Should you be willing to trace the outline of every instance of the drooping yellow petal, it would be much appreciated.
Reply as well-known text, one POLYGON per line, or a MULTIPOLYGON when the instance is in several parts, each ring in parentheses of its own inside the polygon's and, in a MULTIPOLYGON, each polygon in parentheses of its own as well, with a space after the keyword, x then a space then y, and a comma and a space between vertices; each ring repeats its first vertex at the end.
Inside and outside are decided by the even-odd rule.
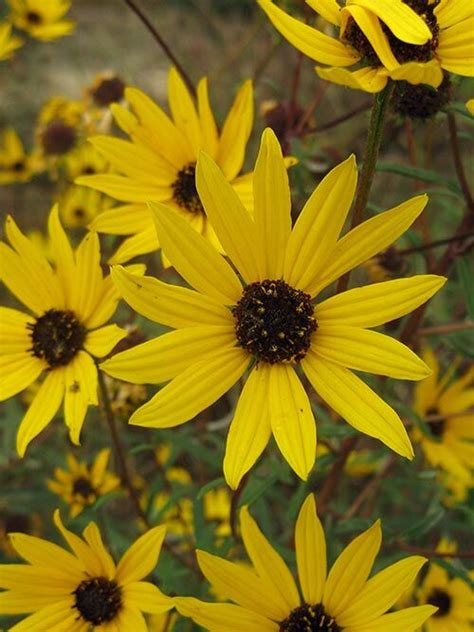
POLYGON ((364 624, 386 613, 394 604, 410 587, 421 568, 426 563, 427 559, 419 556, 411 556, 392 564, 368 580, 360 592, 356 595, 348 606, 338 616, 338 624, 345 628, 364 624))
POLYGON ((116 266, 111 269, 111 275, 118 290, 126 302, 137 312, 153 321, 169 327, 178 328, 205 325, 212 325, 221 326, 233 323, 233 318, 228 309, 215 299, 186 288, 165 283, 153 277, 145 276, 141 277, 129 272, 121 266, 116 266))
POLYGON ((224 123, 220 137, 216 157, 216 161, 229 181, 234 179, 239 173, 243 165, 245 154, 245 148, 253 126, 253 90, 251 80, 246 80, 239 90, 224 123))
POLYGON ((257 280, 258 276, 257 260, 258 252, 255 241, 256 235, 256 229, 248 213, 235 192, 213 160, 201 151, 196 170, 196 183, 200 198, 210 221, 224 250, 246 281, 251 282, 257 280))
POLYGON ((380 522, 378 519, 372 526, 352 541, 341 553, 330 570, 324 590, 323 603, 325 610, 333 617, 338 617, 352 602, 361 591, 371 571, 375 559, 379 551, 382 537, 380 522))
POLYGON ((46 362, 37 358, 26 352, 20 352, 1 356, 0 357, 0 401, 3 401, 19 393, 32 384, 47 366, 46 362))
POLYGON ((250 470, 265 448, 271 435, 271 429, 268 405, 268 384, 270 367, 263 363, 253 368, 245 384, 238 401, 234 417, 231 423, 228 434, 224 462, 224 474, 227 482, 232 489, 236 489, 245 473, 250 470))
POLYGON ((222 395, 233 386, 242 375, 249 364, 250 358, 247 353, 236 347, 226 347, 212 357, 192 365, 157 393, 152 399, 137 410, 130 419, 130 424, 151 427, 172 427, 186 422, 212 404, 222 395))
POLYGON ((84 344, 84 348, 92 355, 100 358, 105 356, 112 351, 119 341, 127 337, 128 332, 114 324, 96 330, 88 332, 87 337, 84 344))
POLYGON ((199 120, 193 100, 182 78, 176 69, 172 67, 169 72, 168 79, 168 98, 171 112, 176 126, 183 134, 186 139, 189 152, 194 154, 196 159, 202 147, 202 134, 199 120))
POLYGON ((471 35, 474 30, 474 16, 472 16, 446 29, 440 31, 439 38, 439 42, 436 53, 438 59, 440 59, 442 68, 459 75, 472 77, 474 74, 474 40, 471 35))
POLYGON ((235 304, 241 296, 242 286, 237 276, 230 266, 208 241, 194 230, 184 218, 160 204, 151 205, 156 224, 158 237, 165 254, 182 277, 193 287, 200 292, 228 305, 235 304))
POLYGON ((312 348, 314 353, 331 362, 356 370, 383 375, 399 379, 419 380, 428 376, 432 372, 421 359, 407 347, 400 342, 382 333, 360 328, 342 325, 324 324, 318 328, 312 339, 312 348))
POLYGON ((286 604, 282 604, 280 596, 257 576, 255 572, 242 565, 236 564, 205 552, 198 550, 196 554, 200 568, 205 576, 212 585, 214 590, 227 599, 251 611, 277 621, 284 620, 288 614, 286 604))
POLYGON ((139 581, 127 583, 122 589, 125 603, 129 604, 143 612, 157 614, 166 612, 174 606, 173 600, 165 595, 159 588, 149 582, 139 581))
POLYGON ((306 480, 314 464, 316 453, 316 426, 310 403, 302 384, 293 367, 288 364, 275 364, 270 366, 269 375, 268 392, 270 421, 273 434, 280 450, 287 461, 300 478, 306 480))
POLYGON ((356 429, 380 440, 397 453, 410 459, 413 459, 413 450, 405 428, 397 413, 374 392, 359 378, 346 368, 330 362, 310 351, 301 362, 302 368, 313 386, 322 399, 342 417, 356 429))
POLYGON ((233 632, 278 632, 279 625, 256 613, 232 604, 206 603, 194 598, 175 598, 176 607, 181 614, 186 617, 191 617, 197 624, 202 626, 210 632, 233 632))
POLYGON ((356 327, 375 327, 398 318, 412 311, 429 299, 445 284, 446 278, 435 275, 419 275, 412 277, 387 281, 349 290, 336 295, 317 305, 315 309, 315 316, 319 325, 344 325, 356 327))
POLYGON ((256 250, 259 257, 259 275, 258 280, 271 279, 278 279, 282 277, 286 248, 291 230, 291 205, 290 190, 287 171, 283 159, 280 145, 274 133, 269 127, 263 133, 253 177, 255 235, 256 250))
POLYGON ((171 380, 197 362, 210 358, 220 349, 232 347, 235 341, 235 332, 232 325, 220 326, 204 325, 184 328, 172 331, 119 353, 101 364, 101 369, 115 378, 138 384, 157 384, 171 380))
POLYGON ((115 579, 121 584, 126 584, 138 581, 150 574, 156 566, 166 532, 166 527, 163 525, 151 529, 137 539, 122 557, 117 567, 115 579))
POLYGON ((433 59, 433 60, 423 63, 413 61, 401 65, 390 71, 390 77, 395 80, 404 80, 414 85, 425 84, 429 85, 435 88, 439 87, 443 79, 443 72, 441 68, 440 63, 437 59, 433 59))
POLYGON ((284 561, 263 534, 249 512, 247 507, 243 507, 240 512, 240 521, 242 537, 246 550, 258 575, 267 585, 276 600, 280 603, 282 608, 286 608, 288 613, 300 605, 300 599, 296 585, 291 573, 284 561))
POLYGON ((386 614, 366 624, 344 628, 346 632, 379 632, 383 629, 383 632, 399 632, 403 629, 403 632, 415 632, 419 631, 425 622, 437 611, 435 606, 427 605, 423 606, 411 607, 399 611, 386 614))
POLYGON ((295 537, 296 558, 299 578, 304 600, 306 603, 313 604, 321 603, 327 574, 326 542, 323 528, 316 512, 316 504, 313 494, 309 494, 300 510, 296 524, 295 537))
POLYGON ((35 396, 19 427, 16 441, 18 454, 23 457, 27 447, 31 440, 35 437, 47 426, 58 410, 64 395, 64 371, 60 369, 54 369, 46 375, 46 377, 35 396))
POLYGON ((388 79, 388 71, 383 68, 373 68, 368 66, 355 71, 351 71, 345 68, 333 67, 329 68, 317 67, 315 69, 319 77, 324 80, 358 90, 362 90, 369 93, 378 93, 386 86, 388 79))
POLYGON ((352 202, 357 182, 357 167, 355 158, 352 154, 348 159, 330 171, 319 184, 303 208, 289 238, 285 260, 283 276, 288 283, 305 291, 308 287, 326 266, 328 257, 335 245, 344 224, 352 202))
POLYGON ((340 24, 340 6, 336 0, 306 0, 306 4, 307 4, 326 20, 333 24, 337 26, 340 24))
POLYGON ((97 405, 97 369, 90 355, 83 351, 79 351, 70 364, 65 367, 65 386, 64 409, 65 423, 69 430, 69 435, 71 440, 75 445, 79 445, 79 437, 89 404, 97 405))
POLYGON ((325 64, 344 67, 358 62, 359 56, 353 48, 347 47, 338 40, 327 35, 293 18, 280 9, 270 0, 258 0, 259 5, 266 13, 275 27, 292 45, 312 59, 325 64))
POLYGON ((392 209, 379 214, 356 227, 339 240, 331 254, 331 258, 322 275, 307 290, 311 295, 315 295, 321 290, 348 271, 366 261, 386 248, 405 232, 420 214, 428 202, 428 196, 420 195, 409 200, 392 209))
POLYGON ((198 110, 202 134, 202 150, 204 151, 214 158, 216 155, 218 144, 218 132, 212 109, 210 105, 208 90, 208 81, 206 76, 198 82, 197 90, 198 110))

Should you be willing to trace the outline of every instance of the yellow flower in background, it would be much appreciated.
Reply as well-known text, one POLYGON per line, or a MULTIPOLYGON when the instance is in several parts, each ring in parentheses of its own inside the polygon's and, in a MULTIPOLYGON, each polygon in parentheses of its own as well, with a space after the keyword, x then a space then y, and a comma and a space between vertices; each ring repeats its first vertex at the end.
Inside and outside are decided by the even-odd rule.
POLYGON ((54 473, 55 479, 49 479, 46 484, 50 490, 61 497, 70 506, 70 517, 73 518, 80 514, 86 506, 91 506, 102 496, 118 488, 120 484, 119 478, 107 470, 110 453, 110 449, 103 449, 97 455, 91 467, 84 462, 80 462, 71 454, 66 456, 68 470, 56 467, 54 473))
POLYGON ((79 178, 76 183, 95 188, 127 204, 101 214, 92 224, 93 229, 103 233, 133 236, 125 240, 111 259, 111 263, 121 263, 137 255, 155 251, 159 246, 151 212, 145 204, 150 201, 162 202, 180 213, 193 228, 217 245, 215 234, 208 222, 195 186, 195 168, 200 149, 208 152, 220 166, 227 180, 231 182, 245 204, 251 199, 251 174, 239 175, 244 162, 246 145, 253 126, 253 94, 251 81, 245 82, 238 92, 230 111, 219 134, 209 101, 207 79, 202 78, 197 87, 197 109, 180 75, 173 67, 169 72, 168 95, 171 118, 143 92, 135 88, 126 88, 125 96, 134 113, 117 104, 112 105, 112 111, 119 127, 130 136, 131 141, 105 136, 92 137, 90 141, 121 175, 112 174, 92 175, 79 178))
POLYGON ((87 90, 87 101, 99 108, 105 108, 109 106, 113 103, 118 103, 124 100, 125 89, 126 85, 116 73, 110 72, 99 73, 95 78, 92 84, 87 90))
POLYGON ((84 227, 88 226, 95 217, 99 214, 112 206, 113 202, 109 197, 104 195, 98 191, 76 185, 70 185, 61 195, 58 203, 59 207, 59 212, 63 225, 68 228, 84 227))
POLYGON ((140 280, 118 267, 111 272, 122 296, 138 313, 175 330, 112 357, 101 365, 104 371, 117 378, 140 383, 170 382, 129 418, 132 425, 166 428, 184 423, 215 402, 249 370, 228 435, 223 473, 233 489, 258 459, 273 434, 284 457, 299 476, 306 479, 314 464, 316 449, 316 427, 310 401, 296 370, 300 367, 321 398, 356 429, 378 439, 403 456, 411 459, 414 453, 400 416, 349 369, 419 381, 431 371, 409 348, 389 337, 370 329, 408 313, 433 295, 446 282, 443 277, 424 275, 353 289, 314 304, 316 297, 335 280, 396 240, 416 219, 426 204, 427 196, 419 196, 370 219, 339 239, 357 186, 357 167, 353 156, 332 170, 321 182, 304 207, 292 230, 287 170, 275 134, 269 128, 264 132, 253 179, 254 219, 249 215, 232 186, 209 156, 201 154, 197 168, 197 190, 219 240, 236 269, 180 215, 159 204, 153 205, 159 241, 172 265, 194 289, 170 285, 148 276, 140 280))
POLYGON ((56 206, 49 216, 49 235, 55 255, 55 271, 42 252, 24 236, 10 216, 6 220, 6 234, 10 244, 0 243, 0 259, 1 279, 13 295, 29 309, 28 313, 7 307, 0 307, 1 376, 0 385, 0 401, 10 398, 24 390, 44 373, 44 379, 19 428, 17 436, 17 450, 22 457, 30 441, 44 429, 56 414, 63 401, 65 422, 72 442, 78 445, 80 432, 89 405, 97 405, 97 369, 93 357, 104 357, 127 333, 115 325, 104 326, 115 311, 118 301, 118 296, 109 276, 104 280, 100 264, 100 247, 97 234, 88 233, 74 252, 59 220, 56 206))
POLYGON ((404 258, 394 246, 391 246, 383 252, 372 258, 364 264, 368 277, 371 282, 380 282, 404 276, 407 270, 406 260, 404 258))
POLYGON ((470 114, 474 116, 474 99, 471 99, 466 102, 466 107, 468 110, 470 114))
POLYGON ((97 150, 89 142, 84 142, 66 155, 64 162, 64 166, 67 178, 72 182, 77 178, 83 175, 91 175, 105 172, 109 170, 109 164, 97 150))
POLYGON ((428 463, 448 472, 452 476, 467 484, 472 484, 474 457, 474 428, 473 419, 474 397, 474 369, 470 368, 462 375, 454 379, 452 371, 441 377, 439 363, 433 351, 428 348, 423 355, 424 360, 432 370, 430 377, 415 387, 414 411, 426 421, 429 432, 425 434, 418 427, 412 432, 413 441, 418 442, 428 463))
POLYGON ((368 579, 381 544, 380 520, 352 541, 341 553, 328 573, 326 555, 326 541, 322 525, 317 515, 314 496, 309 495, 301 508, 296 524, 295 535, 296 560, 302 598, 291 573, 283 559, 265 537, 245 507, 240 511, 240 523, 243 543, 254 568, 248 569, 241 565, 198 550, 197 557, 201 570, 212 586, 233 603, 207 603, 194 598, 175 598, 177 610, 212 632, 245 630, 249 632, 282 632, 300 630, 319 630, 357 632, 415 632, 435 611, 435 607, 426 605, 385 614, 412 583, 426 559, 419 556, 412 556, 392 564, 368 579))
POLYGON ((41 154, 48 158, 66 155, 77 148, 81 135, 83 124, 84 105, 79 101, 72 100, 65 97, 53 97, 46 102, 39 113, 36 130, 36 136, 41 154))
POLYGON ((33 38, 43 41, 49 41, 57 39, 71 33, 75 25, 72 21, 62 19, 70 8, 71 4, 70 0, 7 0, 11 10, 10 20, 12 21, 15 27, 26 32, 33 38))
POLYGON ((442 0, 436 3, 429 0, 346 0, 341 7, 336 0, 306 0, 307 4, 339 31, 338 37, 332 37, 288 15, 270 0, 258 0, 259 4, 266 13, 275 27, 292 45, 312 59, 330 68, 316 67, 319 76, 329 81, 369 92, 378 92, 384 88, 389 79, 407 81, 413 84, 427 84, 438 88, 443 78, 443 69, 462 76, 474 76, 474 6, 471 0, 442 0))
POLYGON ((34 159, 26 153, 22 142, 15 130, 12 128, 6 128, 3 132, 0 138, 0 184, 8 184, 29 181, 34 170, 34 159))
POLYGON ((215 535, 219 538, 231 535, 231 528, 229 519, 231 510, 231 497, 228 488, 223 486, 210 490, 203 496, 204 512, 206 520, 216 523, 215 535))
POLYGON ((117 565, 103 544, 99 530, 93 521, 83 530, 83 540, 63 526, 58 509, 54 514, 54 522, 73 553, 49 541, 18 533, 10 533, 11 543, 20 557, 26 560, 30 565, 10 564, 0 565, 0 587, 7 589, 0 594, 0 614, 21 614, 34 613, 10 628, 10 632, 30 632, 34 630, 47 630, 51 632, 82 632, 86 630, 100 630, 104 632, 145 632, 148 628, 142 613, 160 614, 173 608, 173 600, 166 596, 154 584, 142 580, 156 567, 166 530, 164 526, 155 527, 137 539, 124 554, 117 565))
POLYGON ((10 23, 6 22, 0 22, 0 61, 6 60, 12 58, 13 52, 19 48, 23 45, 23 40, 19 38, 12 34, 12 27, 10 23))

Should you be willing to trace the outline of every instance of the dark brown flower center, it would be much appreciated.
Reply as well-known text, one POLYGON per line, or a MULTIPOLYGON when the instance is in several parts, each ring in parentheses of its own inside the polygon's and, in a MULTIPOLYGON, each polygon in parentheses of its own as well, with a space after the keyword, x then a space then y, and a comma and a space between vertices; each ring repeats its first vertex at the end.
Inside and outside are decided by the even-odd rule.
POLYGON ((280 623, 280 632, 339 632, 342 630, 337 624, 334 618, 326 613, 322 604, 313 605, 305 604, 291 611, 287 619, 280 623))
POLYGON ((51 309, 41 316, 37 318, 35 323, 27 325, 32 341, 31 351, 33 355, 47 362, 50 368, 67 365, 82 347, 86 336, 86 331, 72 311, 67 311, 51 309))
MULTIPOLYGON (((381 19, 381 26, 388 40, 391 49, 398 62, 402 64, 411 61, 426 62, 432 59, 439 42, 439 28, 434 10, 439 3, 439 0, 432 3, 428 0, 404 0, 404 4, 408 5, 413 11, 422 17, 432 33, 432 38, 422 45, 409 44, 397 38, 381 19)), ((353 18, 349 18, 343 38, 358 51, 369 66, 378 67, 382 65, 378 56, 370 43, 353 18)))
POLYGON ((42 23, 42 16, 38 13, 34 11, 28 11, 25 16, 26 20, 31 24, 37 25, 42 23))
POLYGON ((65 154, 73 148, 77 139, 77 134, 75 128, 63 121, 58 119, 50 122, 43 131, 41 137, 42 146, 46 154, 51 155, 58 155, 65 154))
POLYGON ((452 600, 450 595, 442 589, 434 588, 428 596, 427 603, 432 605, 438 607, 438 611, 432 616, 438 617, 447 615, 450 611, 452 603, 452 600))
POLYGON ((96 492, 90 481, 84 477, 80 477, 74 481, 73 486, 73 494, 81 496, 85 501, 91 496, 95 496, 96 492))
POLYGON ((25 163, 23 160, 19 160, 15 162, 14 162, 11 167, 11 170, 17 173, 18 173, 22 172, 25 168, 25 163))
POLYGON ((309 295, 293 288, 282 280, 266 280, 250 284, 244 290, 241 298, 232 310, 235 320, 235 327, 238 344, 261 361, 272 364, 282 362, 299 362, 306 354, 310 347, 311 337, 317 326, 314 316, 314 309, 309 295))
POLYGON ((444 432, 446 424, 446 420, 440 416, 440 412, 436 406, 429 408, 426 412, 426 416, 429 418, 435 418, 432 420, 427 420, 429 421, 428 425, 430 432, 435 438, 440 439, 444 432))
POLYGON ((438 88, 423 84, 413 85, 404 81, 396 81, 395 88, 391 100, 390 105, 393 111, 400 116, 415 119, 425 120, 435 115, 440 111, 451 101, 452 95, 452 84, 449 76, 445 74, 442 82, 438 88))
POLYGON ((121 609, 122 605, 122 593, 121 588, 114 582, 103 577, 99 577, 82 581, 78 587, 73 592, 75 599, 74 606, 79 612, 81 617, 87 622, 97 626, 113 620, 121 609))
POLYGON ((23 514, 10 514, 6 516, 4 521, 5 531, 6 533, 15 532, 29 533, 31 529, 31 518, 23 514))
POLYGON ((179 171, 176 179, 172 186, 173 192, 173 198, 176 203, 183 208, 192 213, 205 213, 196 188, 195 177, 195 163, 190 163, 179 171))
POLYGON ((110 77, 102 80, 92 92, 92 97, 96 104, 102 107, 106 107, 112 103, 120 101, 124 97, 125 83, 118 77, 110 77))

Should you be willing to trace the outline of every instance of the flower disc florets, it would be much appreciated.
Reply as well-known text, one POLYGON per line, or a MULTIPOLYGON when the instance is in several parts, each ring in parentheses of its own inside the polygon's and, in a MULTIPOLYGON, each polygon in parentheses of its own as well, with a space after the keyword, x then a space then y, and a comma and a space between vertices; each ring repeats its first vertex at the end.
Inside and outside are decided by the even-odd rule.
POLYGON ((67 365, 82 347, 86 336, 86 331, 72 311, 55 310, 51 309, 41 316, 37 318, 35 323, 28 326, 32 340, 32 346, 30 350, 34 356, 45 360, 51 368, 67 365))
POLYGON ((41 141, 45 153, 49 155, 61 155, 70 151, 75 145, 77 138, 77 133, 74 127, 59 119, 55 119, 49 123, 41 134, 41 141))
POLYGON ((404 81, 398 81, 396 82, 390 104, 393 111, 400 116, 425 120, 430 118, 439 112, 451 101, 452 93, 452 84, 448 75, 445 75, 441 83, 438 88, 423 84, 414 85, 404 81))
POLYGON ((256 357, 257 360, 273 364, 281 362, 299 362, 309 350, 312 334, 317 328, 311 297, 307 294, 290 286, 282 280, 265 280, 250 284, 244 290, 241 298, 232 311, 236 321, 235 327, 239 345, 256 357))
POLYGON ((427 603, 432 605, 438 607, 438 611, 434 613, 434 617, 444 616, 448 614, 451 608, 451 604, 452 600, 450 595, 445 591, 438 588, 434 588, 427 599, 427 603))
POLYGON ((327 615, 322 604, 312 605, 305 604, 295 609, 290 614, 287 619, 280 623, 280 632, 338 632, 342 630, 336 623, 333 618, 327 615))
MULTIPOLYGON (((385 24, 381 24, 383 30, 388 40, 389 45, 394 55, 400 64, 411 61, 426 62, 431 60, 438 45, 439 37, 439 28, 434 11, 438 3, 437 1, 430 4, 428 0, 404 0, 404 4, 408 5, 414 11, 424 19, 432 34, 432 38, 422 45, 415 45, 404 42, 396 37, 385 24)), ((352 45, 362 56, 365 59, 369 66, 378 67, 382 65, 377 54, 370 43, 353 18, 349 18, 343 37, 345 41, 352 45)))
POLYGON ((446 422, 444 418, 440 416, 440 413, 437 407, 432 407, 427 410, 427 416, 432 417, 439 417, 433 421, 429 423, 429 428, 431 435, 438 439, 441 438, 445 430, 446 422))
POLYGON ((114 77, 104 78, 92 91, 92 96, 95 103, 102 107, 108 106, 112 103, 119 102, 124 96, 125 86, 124 82, 119 77, 115 76, 114 77))
POLYGON ((77 609, 84 620, 96 626, 114 619, 122 605, 122 593, 121 589, 116 582, 107 579, 103 577, 99 577, 82 581, 76 589, 72 593, 75 597, 75 602, 73 607, 77 609))
POLYGON ((173 199, 178 205, 192 213, 205 213, 196 188, 195 173, 196 163, 190 163, 178 172, 177 177, 172 186, 173 192, 173 199))
POLYGON ((42 20, 42 16, 38 13, 34 11, 28 11, 25 17, 28 22, 35 25, 41 24, 42 20))
POLYGON ((81 496, 83 499, 87 500, 91 496, 96 494, 95 490, 88 479, 82 477, 77 479, 73 483, 73 494, 81 496))

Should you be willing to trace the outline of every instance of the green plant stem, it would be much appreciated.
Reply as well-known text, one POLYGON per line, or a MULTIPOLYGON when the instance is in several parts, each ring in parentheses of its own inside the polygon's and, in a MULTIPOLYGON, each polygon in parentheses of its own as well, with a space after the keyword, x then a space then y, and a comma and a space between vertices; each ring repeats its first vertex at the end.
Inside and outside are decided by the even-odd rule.
POLYGON ((237 528, 238 510, 240 499, 247 482, 249 475, 247 472, 241 480, 237 488, 234 492, 231 500, 230 515, 230 522, 231 532, 234 539, 238 543, 239 539, 237 528))

